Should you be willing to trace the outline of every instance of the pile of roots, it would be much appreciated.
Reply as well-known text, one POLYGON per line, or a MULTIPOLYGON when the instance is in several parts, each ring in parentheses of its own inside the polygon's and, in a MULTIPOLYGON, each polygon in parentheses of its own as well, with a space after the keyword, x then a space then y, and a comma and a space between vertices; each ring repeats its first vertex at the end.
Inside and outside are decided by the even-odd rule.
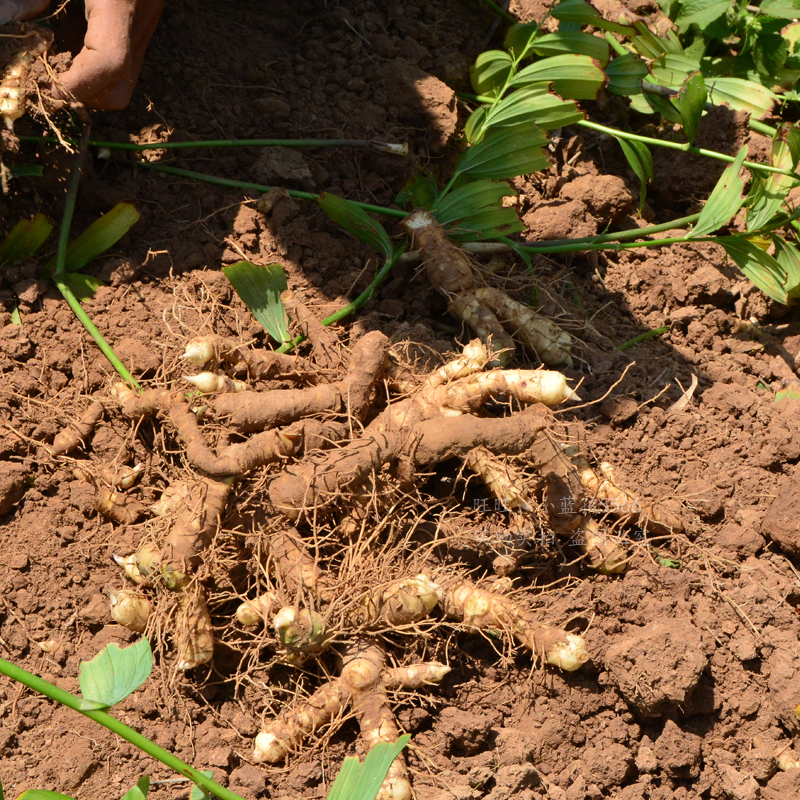
MULTIPOLYGON (((319 343, 309 359, 250 348, 212 334, 189 342, 182 359, 200 371, 186 382, 137 392, 122 384, 92 403, 81 419, 58 435, 50 450, 61 459, 87 442, 104 417, 151 437, 168 483, 156 504, 147 508, 136 498, 138 480, 158 480, 155 471, 139 464, 100 464, 91 459, 74 460, 75 473, 97 485, 97 510, 121 524, 135 527, 139 547, 116 557, 125 574, 110 594, 113 619, 160 642, 164 660, 183 673, 211 663, 222 650, 240 678, 259 665, 316 668, 322 677, 315 688, 268 720, 254 742, 253 760, 275 764, 331 723, 351 712, 358 720, 365 749, 399 737, 391 697, 438 682, 450 671, 436 631, 454 626, 484 634, 505 649, 527 649, 534 661, 572 672, 588 659, 581 635, 534 616, 520 588, 528 561, 540 558, 543 544, 606 574, 624 571, 627 557, 622 525, 663 533, 682 529, 680 521, 659 506, 646 506, 616 484, 610 464, 594 469, 551 409, 578 399, 559 371, 492 368, 496 355, 477 339, 429 375, 419 376, 381 332, 372 331, 353 343, 346 369, 336 366, 336 351, 319 343), (500 523, 473 534, 463 525, 489 509, 500 523)), ((400 755, 383 786, 382 797, 398 800, 412 796, 406 765, 400 755)))

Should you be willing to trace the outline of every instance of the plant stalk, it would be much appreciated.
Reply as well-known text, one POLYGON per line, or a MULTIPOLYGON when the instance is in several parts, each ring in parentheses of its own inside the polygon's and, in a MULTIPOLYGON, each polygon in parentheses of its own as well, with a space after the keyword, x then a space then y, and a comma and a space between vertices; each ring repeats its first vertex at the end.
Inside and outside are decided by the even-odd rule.
POLYGON ((127 741, 131 744, 190 780, 200 787, 224 800, 245 800, 238 795, 204 776, 195 769, 112 716, 104 710, 85 710, 81 708, 82 699, 1 658, 0 657, 0 673, 57 702, 91 719, 127 741))
MULTIPOLYGON (((123 162, 131 166, 191 179, 217 185, 243 189, 249 189, 263 193, 270 191, 274 187, 253 183, 224 178, 150 162, 123 162)), ((409 213, 398 209, 391 209, 374 205, 352 201, 361 208, 368 211, 398 218, 405 218, 409 213)), ((315 201, 319 200, 320 194, 287 189, 286 191, 289 196, 299 199, 315 201)))
MULTIPOLYGON (((180 149, 224 147, 270 147, 275 146, 305 148, 347 147, 352 148, 365 148, 398 155, 403 155, 402 149, 407 146, 375 141, 347 139, 225 139, 176 142, 132 143, 98 140, 89 140, 87 146, 138 152, 159 149, 169 150, 180 149)), ((52 136, 19 136, 20 141, 51 143, 59 143, 60 140, 52 136)), ((73 139, 63 139, 70 144, 78 143, 73 139)))

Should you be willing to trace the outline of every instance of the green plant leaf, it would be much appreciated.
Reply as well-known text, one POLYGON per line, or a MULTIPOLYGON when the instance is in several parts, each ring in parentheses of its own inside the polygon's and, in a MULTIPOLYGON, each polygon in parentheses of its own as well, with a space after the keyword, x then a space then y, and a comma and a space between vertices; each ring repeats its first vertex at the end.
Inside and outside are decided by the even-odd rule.
POLYGON ((144 637, 139 641, 123 649, 114 643, 109 644, 96 656, 88 662, 81 662, 79 666, 79 683, 83 699, 82 706, 85 710, 108 708, 123 700, 142 685, 152 672, 153 658, 149 641, 144 637))
POLYGON ((607 81, 606 75, 597 61, 586 56, 566 54, 543 59, 524 68, 512 79, 511 84, 515 86, 524 86, 545 81, 552 82, 554 89, 561 97, 571 99, 595 99, 607 81))
MULTIPOLYGON (((78 271, 90 261, 105 252, 120 240, 140 218, 140 214, 131 203, 120 203, 93 223, 90 227, 68 245, 65 261, 65 269, 69 272, 78 271)), ((55 256, 46 265, 46 270, 51 270, 55 264, 55 256)))
POLYGON ((640 191, 639 214, 641 214, 646 198, 647 185, 652 181, 654 174, 654 168, 652 156, 645 143, 618 138, 617 140, 620 145, 627 160, 634 172, 640 180, 640 191))
POLYGON ((698 71, 691 74, 685 81, 679 93, 672 101, 680 113, 681 121, 689 143, 693 144, 696 137, 707 98, 707 92, 702 74, 698 71))
MULTIPOLYGON (((487 106, 478 106, 470 115, 465 125, 464 135, 468 143, 472 144, 479 138, 484 129, 487 118, 488 110, 487 106)), ((405 190, 405 187, 398 196, 399 198, 405 190)), ((396 202, 400 202, 396 197, 396 202)))
POLYGON ((784 304, 788 303, 788 298, 784 287, 786 283, 786 274, 780 263, 758 246, 744 237, 734 236, 724 236, 716 239, 716 243, 722 246, 728 255, 745 275, 762 291, 776 301, 784 304))
POLYGON ((788 242, 782 237, 776 234, 772 238, 774 245, 774 258, 780 265, 785 274, 784 286, 788 303, 794 303, 800 301, 800 252, 796 246, 788 242))
POLYGON ((582 25, 591 25, 595 27, 625 35, 631 35, 636 31, 632 27, 609 21, 603 18, 597 10, 583 0, 563 0, 551 10, 551 16, 560 21, 576 23, 582 25))
POLYGON ((731 5, 730 0, 683 0, 675 22, 679 29, 686 30, 692 24, 698 25, 701 29, 712 23, 727 12, 731 5))
POLYGON ((800 401, 800 381, 793 379, 789 379, 789 381, 784 382, 784 388, 776 392, 773 401, 775 403, 785 400, 789 400, 800 401))
POLYGON ((668 52, 653 61, 650 68, 651 74, 658 84, 674 89, 682 85, 688 76, 692 73, 700 70, 701 66, 699 60, 681 53, 674 53, 668 52))
POLYGON ((515 90, 508 95, 487 114, 486 127, 505 127, 532 123, 545 130, 557 129, 584 119, 585 115, 572 100, 564 100, 551 90, 548 82, 542 82, 515 90))
POLYGON ((66 272, 62 277, 63 282, 72 290, 78 301, 82 302, 91 298, 99 287, 105 285, 103 281, 93 276, 77 272, 66 272))
POLYGON ((11 312, 11 324, 19 326, 22 325, 22 320, 18 305, 15 305, 11 312))
POLYGON ((394 251, 390 238, 383 227, 356 204, 325 191, 317 201, 321 209, 338 224, 357 238, 367 244, 387 259, 391 258, 394 251))
POLYGON ((471 146, 460 159, 456 166, 454 175, 469 175, 473 180, 484 179, 504 180, 537 171, 549 167, 549 160, 542 148, 549 142, 546 136, 538 127, 530 125, 518 125, 512 127, 490 130, 481 141, 471 146))
POLYGON ((39 249, 51 232, 54 226, 49 222, 44 214, 39 213, 29 220, 20 220, 11 231, 0 246, 0 264, 5 263, 10 264, 22 259, 32 257, 39 249))
POLYGON ((470 67, 470 78, 473 89, 479 95, 492 97, 502 90, 511 74, 513 67, 511 56, 507 52, 499 50, 489 50, 480 54, 476 60, 470 67))
POLYGON ((374 800, 378 793, 391 765, 408 743, 411 737, 406 733, 395 743, 386 742, 375 745, 368 753, 363 764, 355 757, 347 757, 328 794, 327 800, 374 800))
POLYGON ((699 218, 689 237, 694 238, 712 233, 729 222, 738 211, 744 200, 742 194, 744 183, 739 173, 748 148, 744 146, 740 150, 734 161, 725 169, 703 208, 699 218))
POLYGON ((648 68, 639 56, 633 53, 628 53, 614 58, 607 66, 605 71, 608 78, 608 91, 620 95, 628 96, 642 93, 641 82, 648 74, 648 68))
POLYGON ((727 102, 733 110, 749 112, 755 119, 761 119, 770 114, 778 97, 765 86, 756 83, 752 81, 733 77, 719 77, 708 81, 707 86, 711 102, 717 106, 727 102))
POLYGON ((643 93, 638 95, 634 95, 629 98, 631 108, 639 113, 646 114, 650 114, 655 113, 659 114, 669 121, 675 124, 681 124, 681 118, 679 113, 669 100, 658 95, 647 93, 643 93))
POLYGON ((282 343, 291 340, 286 312, 280 297, 282 292, 288 288, 286 277, 280 264, 272 264, 260 266, 248 261, 241 261, 223 268, 223 272, 233 286, 238 295, 258 321, 275 341, 282 343))
POLYGON ((540 22, 533 21, 526 23, 517 23, 510 28, 505 38, 503 45, 504 49, 509 51, 513 59, 518 60, 524 58, 531 52, 531 48, 540 29, 540 22))
POLYGON ((132 787, 120 800, 146 800, 150 786, 150 777, 146 775, 141 777, 140 777, 135 786, 132 787))
POLYGON ((631 43, 636 51, 641 55, 650 60, 655 59, 667 53, 683 54, 683 47, 674 31, 668 30, 666 37, 660 37, 651 32, 642 20, 633 24, 637 32, 631 39, 631 43))
POLYGON ((448 193, 438 204, 435 215, 440 224, 444 226, 459 224, 464 219, 481 213, 489 209, 499 209, 503 198, 517 194, 507 182, 488 180, 481 180, 468 183, 448 193))
POLYGON ((55 792, 46 790, 27 790, 18 796, 17 800, 75 800, 75 798, 55 792))
POLYGON ((680 568, 681 564, 680 560, 657 556, 657 560, 661 565, 672 569, 676 569, 680 568))
POLYGON ((547 57, 570 53, 582 54, 595 60, 603 66, 608 63, 610 56, 610 47, 605 40, 592 34, 580 31, 572 31, 566 32, 559 30, 558 32, 547 34, 535 40, 530 49, 539 56, 547 57))
POLYGON ((766 15, 777 17, 783 19, 794 19, 800 16, 800 0, 763 0, 760 4, 760 13, 766 15))
MULTIPOLYGON (((189 800, 210 800, 215 796, 196 784, 193 784, 190 793, 189 800)), ((213 775, 213 771, 202 771, 201 769, 200 774, 210 779, 213 775)))
POLYGON ((39 177, 43 177, 44 173, 44 167, 40 165, 17 165, 9 168, 9 178, 39 177))
MULTIPOLYGON (((766 178, 756 177, 753 182, 752 201, 747 211, 746 227, 748 231, 755 231, 767 224, 780 209, 789 192, 798 182, 798 178, 794 178, 790 175, 771 173, 766 178)), ((770 160, 771 165, 792 172, 798 164, 793 158, 791 150, 785 138, 784 126, 780 127, 776 137, 772 141, 770 160)))

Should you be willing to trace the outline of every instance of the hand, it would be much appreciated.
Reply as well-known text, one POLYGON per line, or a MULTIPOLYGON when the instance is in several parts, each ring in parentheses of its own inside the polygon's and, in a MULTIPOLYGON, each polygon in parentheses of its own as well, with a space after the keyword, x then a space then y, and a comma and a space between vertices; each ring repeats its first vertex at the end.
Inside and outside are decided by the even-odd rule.
MULTIPOLYGON (((86 29, 81 48, 68 71, 59 76, 61 84, 57 91, 63 99, 73 98, 92 108, 115 110, 124 108, 128 105, 141 69, 147 45, 155 30, 163 5, 163 0, 85 0, 86 29)), ((48 4, 48 0, 0 0, 0 24, 30 18, 40 14, 48 4)), ((65 22, 69 24, 69 11, 75 4, 70 4, 65 22)))
POLYGON ((129 103, 143 63, 147 45, 155 30, 163 7, 163 0, 84 0, 87 27, 82 48, 75 58, 69 70, 60 76, 63 91, 91 108, 114 110, 125 108, 129 103))

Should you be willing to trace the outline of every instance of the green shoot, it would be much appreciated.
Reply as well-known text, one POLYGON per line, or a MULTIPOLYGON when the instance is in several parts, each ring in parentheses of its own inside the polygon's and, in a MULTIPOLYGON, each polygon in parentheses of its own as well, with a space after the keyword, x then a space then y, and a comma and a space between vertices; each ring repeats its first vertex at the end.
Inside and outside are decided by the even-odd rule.
POLYGON ((149 792, 150 784, 150 780, 149 776, 142 776, 132 788, 123 796, 121 800, 146 800, 149 792))
POLYGON ((33 257, 52 231, 53 225, 47 219, 45 215, 40 213, 29 220, 20 220, 0 245, 0 264, 10 264, 23 259, 33 257))
POLYGON ((670 330, 671 325, 668 325, 647 331, 617 346, 617 349, 621 351, 625 351, 639 344, 652 338, 655 338, 664 334, 670 330))
POLYGON ((357 757, 347 757, 327 796, 327 800, 373 800, 380 789, 391 765, 410 741, 411 736, 407 734, 400 737, 396 743, 380 743, 371 749, 362 765, 357 757))
POLYGON ((248 261, 241 261, 223 269, 223 272, 233 286, 239 296, 257 320, 274 340, 282 344, 291 340, 286 313, 280 294, 288 288, 286 277, 280 265, 276 263, 260 267, 248 261))

